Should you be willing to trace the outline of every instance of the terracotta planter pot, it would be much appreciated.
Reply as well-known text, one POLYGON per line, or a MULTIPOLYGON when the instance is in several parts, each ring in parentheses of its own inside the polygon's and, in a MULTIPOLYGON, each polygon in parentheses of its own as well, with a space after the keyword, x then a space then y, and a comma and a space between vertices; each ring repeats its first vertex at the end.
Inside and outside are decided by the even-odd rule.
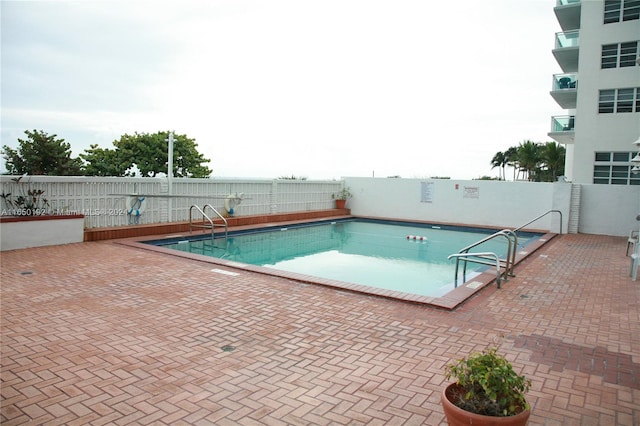
POLYGON ((344 209, 346 204, 346 200, 345 200, 335 199, 336 209, 344 209))
POLYGON ((459 387, 456 383, 452 383, 445 388, 441 395, 441 402, 449 425, 455 426, 462 425, 486 425, 515 426, 526 425, 530 414, 530 410, 526 410, 514 416, 502 417, 488 416, 476 414, 463 410, 455 405, 450 401, 449 396, 454 393, 454 390, 459 387))

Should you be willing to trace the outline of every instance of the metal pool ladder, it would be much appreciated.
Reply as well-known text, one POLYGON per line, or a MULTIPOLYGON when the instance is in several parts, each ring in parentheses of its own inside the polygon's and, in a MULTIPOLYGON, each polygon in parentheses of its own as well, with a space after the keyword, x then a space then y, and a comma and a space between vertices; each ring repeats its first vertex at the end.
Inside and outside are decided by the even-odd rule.
POLYGON ((462 249, 458 253, 448 256, 448 259, 455 258, 456 260, 454 282, 454 287, 457 287, 458 279, 459 263, 464 261, 463 270, 463 282, 466 282, 466 268, 468 262, 492 266, 496 265, 497 274, 496 283, 498 288, 500 288, 502 279, 506 280, 510 277, 515 277, 513 271, 518 243, 518 238, 516 232, 539 219, 551 213, 558 213, 560 217, 560 234, 562 234, 562 212, 559 210, 549 210, 526 223, 512 230, 506 229, 497 232, 485 238, 462 249), (471 252, 470 250, 490 240, 502 237, 508 239, 508 249, 506 259, 501 259, 496 253, 490 252, 471 252), (502 268, 505 273, 500 273, 502 268))
POLYGON ((460 261, 464 261, 463 268, 463 282, 466 281, 466 270, 468 262, 492 266, 496 266, 497 273, 496 284, 499 289, 502 279, 507 280, 508 276, 514 276, 513 269, 517 247, 517 236, 515 232, 507 229, 496 232, 485 238, 462 249, 458 253, 448 256, 448 259, 455 258, 456 260, 454 282, 454 286, 457 287, 458 281, 458 274, 460 261), (490 252, 471 252, 470 250, 490 240, 501 237, 506 238, 508 242, 508 247, 506 259, 501 259, 496 253, 490 252), (504 273, 500 272, 504 269, 504 273))
POLYGON ((191 205, 189 212, 189 232, 191 233, 193 228, 211 229, 211 238, 214 239, 214 231, 215 227, 224 227, 225 235, 224 233, 226 239, 228 235, 228 224, 226 218, 217 211, 214 207, 209 204, 205 204, 202 209, 196 205, 191 205), (196 209, 202 216, 202 224, 194 224, 193 219, 193 210, 196 209), (222 223, 215 223, 206 213, 207 208, 210 208, 217 217, 222 220, 222 223))

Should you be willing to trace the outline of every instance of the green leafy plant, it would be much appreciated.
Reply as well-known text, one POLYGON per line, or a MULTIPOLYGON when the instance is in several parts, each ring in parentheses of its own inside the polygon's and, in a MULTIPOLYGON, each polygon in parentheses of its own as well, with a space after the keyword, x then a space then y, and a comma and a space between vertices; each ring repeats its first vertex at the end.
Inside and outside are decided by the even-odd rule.
POLYGON ((23 176, 10 179, 17 184, 17 188, 19 192, 16 196, 11 193, 2 193, 0 196, 8 209, 9 215, 20 216, 31 216, 44 215, 48 214, 50 205, 48 201, 44 196, 45 191, 41 189, 35 189, 31 187, 30 182, 22 182, 23 176))
POLYGON ((343 187, 338 193, 332 194, 332 198, 339 200, 346 200, 352 197, 353 195, 350 191, 350 187, 343 187))
POLYGON ((469 356, 449 364, 445 368, 446 379, 454 378, 459 386, 459 390, 450 401, 463 410, 478 414, 501 417, 514 415, 530 408, 524 396, 531 386, 531 381, 524 376, 516 373, 508 360, 501 355, 497 354, 497 348, 490 348, 479 352, 474 352, 469 356))

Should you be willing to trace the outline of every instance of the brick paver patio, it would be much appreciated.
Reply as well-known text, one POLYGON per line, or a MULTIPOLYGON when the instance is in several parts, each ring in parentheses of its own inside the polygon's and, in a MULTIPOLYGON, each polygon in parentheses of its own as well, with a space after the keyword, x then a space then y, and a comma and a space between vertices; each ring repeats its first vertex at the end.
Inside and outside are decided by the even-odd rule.
POLYGON ((231 276, 209 264, 106 242, 87 243, 2 252, 1 261, 2 378, 0 421, 4 424, 55 424, 312 425, 343 424, 436 425, 445 423, 439 400, 444 383, 443 366, 452 359, 497 342, 510 361, 534 381, 528 399, 532 406, 531 425, 640 425, 640 283, 629 279, 629 258, 625 257, 626 238, 590 235, 562 235, 517 267, 516 276, 497 290, 493 285, 453 312, 241 271, 231 276))

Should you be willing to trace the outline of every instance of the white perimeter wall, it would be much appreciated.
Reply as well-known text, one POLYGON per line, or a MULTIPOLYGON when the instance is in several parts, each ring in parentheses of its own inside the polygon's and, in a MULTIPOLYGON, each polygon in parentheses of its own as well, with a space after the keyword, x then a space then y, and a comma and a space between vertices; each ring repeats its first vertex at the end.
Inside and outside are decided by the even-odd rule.
POLYGON ((34 220, 19 222, 4 222, 0 223, 0 251, 19 249, 33 247, 64 244, 82 242, 84 239, 84 218, 72 218, 70 219, 34 220))
MULTIPOLYGON (((517 228, 549 210, 560 210, 562 214, 562 232, 566 234, 571 208, 571 183, 550 183, 424 179, 365 178, 347 177, 344 181, 354 195, 347 205, 355 216, 367 216, 487 226, 499 228, 517 228)), ((579 232, 620 236, 626 236, 631 229, 638 229, 638 223, 635 218, 640 212, 640 188, 627 186, 581 185, 581 202, 573 207, 573 213, 578 214, 579 232)), ((559 215, 554 213, 544 216, 526 228, 559 232, 559 215)))
MULTIPOLYGON (((619 236, 626 236, 640 225, 636 218, 640 211, 640 186, 546 183, 425 179, 364 178, 348 177, 343 179, 354 195, 347 205, 354 215, 486 226, 498 228, 517 228, 549 210, 560 210, 563 216, 562 231, 567 233, 570 213, 576 232, 619 236), (572 189, 580 189, 581 198, 572 197, 572 189)), ((113 178, 30 176, 27 180, 29 187, 43 189, 52 209, 85 214, 84 228, 92 228, 128 225, 127 214, 118 214, 126 211, 126 194, 136 193, 148 195, 147 206, 140 220, 140 224, 173 222, 188 220, 189 205, 209 203, 219 209, 228 194, 245 193, 245 198, 235 211, 238 216, 330 209, 335 205, 332 197, 344 184, 340 181, 247 180, 181 179, 175 181, 171 198, 166 180, 147 178, 113 178)), ((528 228, 556 232, 560 231, 559 214, 550 214, 531 224, 528 228)), ((0 194, 19 194, 20 190, 10 176, 0 176, 0 194)), ((4 231, 0 237, 3 241, 8 233, 4 231)), ((2 209, 9 208, 2 203, 2 209)))
POLYGON ((592 185, 581 185, 582 189, 580 208, 580 218, 578 232, 590 234, 598 234, 618 236, 628 236, 631 229, 639 229, 640 224, 635 217, 640 214, 640 186, 592 185))

